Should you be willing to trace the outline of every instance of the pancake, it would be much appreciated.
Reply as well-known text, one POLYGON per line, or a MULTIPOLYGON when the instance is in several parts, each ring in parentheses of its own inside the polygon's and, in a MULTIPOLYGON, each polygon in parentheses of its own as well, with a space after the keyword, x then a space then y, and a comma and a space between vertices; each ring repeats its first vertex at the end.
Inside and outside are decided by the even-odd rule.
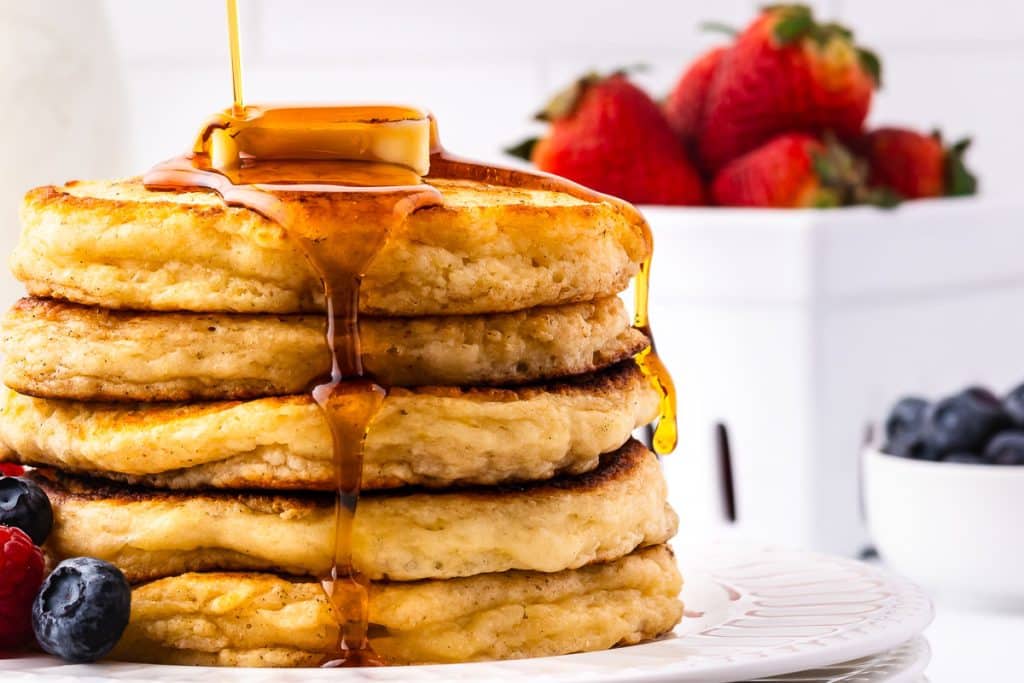
MULTIPOLYGON (((0 387, 0 445, 9 449, 5 459, 137 484, 176 489, 233 488, 334 490, 331 434, 319 409, 307 395, 258 399, 251 401, 172 405, 158 404, 99 404, 32 398, 0 387)), ((370 429, 364 453, 363 485, 366 490, 411 485, 434 487, 471 484, 482 485, 545 479, 562 474, 578 474, 596 468, 600 454, 620 448, 634 429, 655 417, 659 396, 632 360, 601 372, 555 383, 511 389, 392 388, 370 429)))
MULTIPOLYGON (((663 543, 675 533, 678 518, 667 504, 665 482, 655 455, 633 440, 617 452, 604 456, 598 468, 587 474, 516 487, 482 488, 427 493, 413 491, 363 495, 356 514, 352 540, 353 566, 371 579, 405 581, 433 578, 449 578, 517 569, 551 572, 619 558, 638 547, 663 543)), ((324 576, 331 566, 335 525, 333 496, 323 494, 265 495, 207 492, 166 492, 114 486, 52 474, 35 473, 53 503, 55 523, 46 548, 57 559, 76 556, 98 557, 118 565, 132 583, 192 571, 272 571, 301 576, 324 576)))
MULTIPOLYGON (((12 270, 33 295, 59 298, 108 308, 279 313, 322 311, 322 291, 304 258, 276 224, 249 209, 229 207, 213 192, 150 192, 135 178, 116 181, 88 181, 36 188, 27 194, 21 209, 22 236, 12 256, 12 270)), ((641 223, 611 202, 590 203, 564 193, 518 189, 468 181, 430 179, 443 195, 443 205, 415 211, 374 259, 362 284, 360 310, 368 314, 396 316, 503 312, 596 299, 622 291, 650 250, 641 223)))
MULTIPOLYGON (((3 322, 3 382, 21 393, 52 398, 117 401, 170 401, 240 399, 302 393, 330 369, 330 359, 323 337, 324 320, 317 316, 278 316, 226 314, 144 313, 98 309, 44 299, 22 299, 8 313, 3 322)), ((645 334, 631 327, 624 305, 617 296, 592 302, 495 315, 406 318, 363 318, 359 324, 365 369, 383 383, 396 386, 439 385, 499 385, 586 373, 630 357, 648 344, 645 334)))
MULTIPOLYGON (((370 639, 375 651, 391 663, 447 663, 546 656, 598 650, 654 638, 672 629, 683 615, 678 596, 682 581, 670 550, 664 545, 641 550, 615 561, 556 573, 510 572, 439 581, 372 584, 369 603, 370 639)), ((316 666, 336 640, 337 627, 318 582, 289 580, 266 574, 215 574, 184 574, 136 587, 133 591, 131 622, 111 658, 152 663, 233 666, 316 666)))

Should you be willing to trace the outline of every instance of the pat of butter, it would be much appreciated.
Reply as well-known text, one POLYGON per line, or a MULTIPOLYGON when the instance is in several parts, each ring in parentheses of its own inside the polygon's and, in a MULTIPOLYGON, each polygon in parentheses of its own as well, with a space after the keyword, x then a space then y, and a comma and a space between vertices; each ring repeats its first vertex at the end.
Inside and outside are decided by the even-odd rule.
POLYGON ((247 106, 242 117, 235 116, 228 110, 214 117, 204 128, 196 142, 194 152, 208 155, 212 166, 224 170, 236 168, 243 155, 259 159, 343 160, 386 163, 406 167, 422 177, 429 172, 431 144, 431 123, 429 113, 414 108, 390 105, 358 105, 350 106, 271 107, 247 106))

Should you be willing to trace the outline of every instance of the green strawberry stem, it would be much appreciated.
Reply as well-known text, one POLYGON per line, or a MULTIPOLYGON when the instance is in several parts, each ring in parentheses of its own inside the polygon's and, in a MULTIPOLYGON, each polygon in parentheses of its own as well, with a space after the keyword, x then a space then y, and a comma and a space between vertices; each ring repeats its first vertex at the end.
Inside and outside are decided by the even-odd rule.
POLYGON ((784 46, 792 44, 809 34, 816 26, 810 9, 803 5, 785 5, 778 8, 783 14, 774 27, 774 35, 779 44, 784 46))
POLYGON ((723 22, 715 21, 704 21, 699 24, 699 30, 705 32, 723 34, 730 37, 734 37, 738 35, 740 31, 735 27, 723 22))
POLYGON ((536 121, 552 122, 572 115, 588 88, 608 78, 615 76, 627 76, 631 74, 645 71, 649 69, 649 65, 641 62, 617 68, 606 75, 595 71, 591 71, 577 79, 567 87, 556 93, 542 109, 533 116, 536 121))
POLYGON ((528 161, 531 161, 534 148, 539 141, 539 137, 532 137, 523 140, 502 150, 505 154, 528 161))
POLYGON ((978 189, 978 179, 967 167, 964 160, 964 156, 972 141, 968 137, 956 142, 946 152, 946 196, 967 196, 976 194, 978 189))
POLYGON ((851 153, 832 132, 827 132, 822 139, 824 150, 812 155, 812 164, 821 187, 816 205, 821 208, 856 205, 872 205, 884 208, 890 208, 898 205, 902 199, 895 193, 886 189, 868 187, 868 167, 867 162, 851 153))

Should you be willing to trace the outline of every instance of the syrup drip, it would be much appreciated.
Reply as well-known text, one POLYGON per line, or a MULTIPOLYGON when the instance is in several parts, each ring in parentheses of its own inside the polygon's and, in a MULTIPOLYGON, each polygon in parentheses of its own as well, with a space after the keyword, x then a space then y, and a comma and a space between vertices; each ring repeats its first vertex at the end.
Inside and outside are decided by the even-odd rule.
POLYGON ((399 185, 397 181, 409 180, 409 170, 385 164, 319 160, 268 160, 244 159, 236 172, 225 173, 211 167, 207 156, 194 154, 173 159, 152 169, 143 179, 148 188, 160 190, 209 189, 219 193, 228 205, 251 208, 281 226, 305 256, 323 286, 326 314, 325 338, 331 355, 330 373, 310 391, 323 413, 332 433, 335 480, 337 493, 334 555, 331 572, 321 580, 339 627, 338 647, 326 657, 323 666, 361 666, 379 664, 368 643, 368 582, 352 565, 351 534, 360 491, 363 447, 370 422, 383 402, 387 391, 364 373, 358 329, 359 285, 371 261, 386 241, 388 234, 415 209, 440 203, 440 193, 426 184, 399 185))
MULTIPOLYGON (((659 418, 653 433, 652 442, 653 450, 660 455, 668 454, 675 450, 678 440, 675 387, 671 375, 657 353, 649 319, 648 304, 650 281, 651 260, 649 256, 642 264, 635 281, 634 326, 644 332, 651 341, 649 346, 636 356, 636 360, 642 371, 659 393, 659 418)), ((651 240, 648 226, 645 232, 651 240)))
MULTIPOLYGON (((321 581, 338 625, 338 642, 322 663, 324 667, 382 665, 368 641, 368 581, 352 565, 351 534, 361 487, 363 448, 370 423, 386 397, 386 390, 363 371, 358 325, 360 281, 391 232, 416 210, 442 203, 440 192, 422 181, 435 177, 567 193, 590 202, 611 202, 643 229, 646 241, 651 242, 650 230, 640 213, 627 203, 554 176, 480 164, 451 155, 440 146, 435 121, 430 117, 427 137, 416 127, 424 121, 422 112, 404 107, 248 107, 243 104, 236 1, 227 0, 234 98, 233 108, 214 117, 202 130, 191 153, 157 165, 143 179, 148 189, 175 191, 205 189, 217 192, 228 205, 252 209, 277 224, 301 251, 323 287, 326 314, 325 339, 331 358, 331 369, 310 391, 331 430, 336 490, 334 555, 331 572, 321 581)), ((672 451, 676 441, 675 396, 671 378, 655 352, 646 312, 650 264, 647 260, 636 280, 636 324, 652 339, 652 343, 636 360, 661 395, 661 410, 653 447, 661 455, 672 451)))
MULTIPOLYGON (((441 147, 435 123, 432 118, 432 151, 429 177, 471 180, 498 185, 545 191, 566 193, 588 202, 605 202, 614 204, 632 223, 641 227, 648 252, 653 251, 653 236, 649 226, 639 211, 629 203, 614 197, 597 192, 558 176, 481 164, 452 155, 441 147)), ((657 353, 649 318, 649 299, 651 260, 649 256, 642 264, 635 281, 634 326, 644 332, 651 341, 650 345, 636 356, 636 362, 659 395, 659 417, 653 434, 652 448, 659 455, 666 455, 675 450, 678 441, 675 386, 670 374, 657 353)))

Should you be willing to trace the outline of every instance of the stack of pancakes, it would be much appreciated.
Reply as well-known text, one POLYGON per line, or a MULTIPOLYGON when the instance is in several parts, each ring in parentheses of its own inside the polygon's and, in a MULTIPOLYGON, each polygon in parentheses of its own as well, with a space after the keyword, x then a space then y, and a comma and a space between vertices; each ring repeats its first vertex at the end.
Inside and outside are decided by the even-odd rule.
MULTIPOLYGON (((307 390, 328 368, 321 285, 282 228, 249 209, 229 207, 215 193, 154 193, 129 180, 38 188, 27 195, 12 269, 31 294, 8 311, 4 324, 3 398, 0 402, 0 458, 33 465, 55 508, 55 527, 46 549, 56 559, 84 554, 116 563, 134 586, 131 623, 114 656, 150 662, 233 665, 314 665, 334 646, 338 629, 318 580, 331 568, 334 533, 334 468, 329 427, 307 390)), ((649 253, 643 225, 612 202, 588 202, 563 193, 432 179, 445 201, 412 214, 379 252, 362 284, 360 329, 365 369, 391 390, 369 430, 352 545, 354 566, 371 580, 369 632, 373 649, 390 662, 450 662, 560 654, 637 642, 669 631, 681 617, 680 577, 666 544, 677 528, 656 457, 629 435, 656 416, 658 395, 632 359, 649 341, 633 327, 618 296, 649 253)))

